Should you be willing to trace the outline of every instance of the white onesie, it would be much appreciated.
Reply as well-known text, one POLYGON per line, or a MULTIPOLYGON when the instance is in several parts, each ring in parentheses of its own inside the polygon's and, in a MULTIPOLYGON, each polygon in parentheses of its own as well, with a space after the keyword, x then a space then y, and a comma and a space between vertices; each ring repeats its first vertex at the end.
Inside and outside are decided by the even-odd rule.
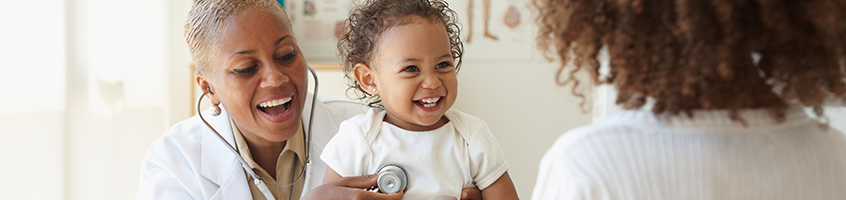
POLYGON ((372 174, 383 164, 399 164, 407 171, 409 180, 408 189, 404 195, 404 199, 459 199, 462 188, 475 186, 482 190, 489 186, 508 170, 508 165, 504 158, 504 154, 485 122, 475 117, 456 110, 449 110, 444 115, 451 121, 437 129, 429 131, 408 131, 383 121, 386 112, 379 108, 371 108, 366 114, 353 117, 341 123, 339 131, 326 146, 321 156, 328 166, 344 177, 372 174))

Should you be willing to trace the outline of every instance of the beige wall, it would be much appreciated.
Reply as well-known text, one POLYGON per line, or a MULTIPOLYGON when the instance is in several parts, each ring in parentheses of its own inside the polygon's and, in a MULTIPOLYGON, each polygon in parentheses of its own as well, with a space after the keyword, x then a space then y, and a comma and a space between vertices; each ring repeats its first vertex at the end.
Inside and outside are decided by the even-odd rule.
POLYGON ((65 170, 66 154, 62 150, 64 146, 63 123, 63 112, 57 111, 49 111, 47 112, 40 112, 9 114, 0 115, 0 126, 3 130, 3 143, 0 147, 0 156, 3 160, 0 169, 0 192, 4 199, 63 199, 63 189, 65 185, 65 170))
POLYGON ((562 133, 573 128, 590 123, 590 115, 580 111, 578 104, 581 100, 571 95, 568 89, 557 87, 554 82, 554 64, 542 62, 503 62, 467 61, 461 72, 459 82, 459 98, 455 108, 479 117, 487 122, 506 154, 506 158, 511 166, 509 172, 521 198, 529 199, 537 177, 538 163, 545 152, 562 133))
POLYGON ((65 89, 64 22, 61 17, 64 13, 64 2, 57 0, 47 0, 38 2, 18 1, 4 2, 0 9, 0 19, 3 19, 3 29, 0 33, 0 60, 2 60, 0 78, 0 133, 3 142, 0 146, 0 193, 2 199, 62 199, 66 176, 66 162, 64 125, 66 104, 65 89), (39 12, 47 12, 54 15, 44 15, 39 12))

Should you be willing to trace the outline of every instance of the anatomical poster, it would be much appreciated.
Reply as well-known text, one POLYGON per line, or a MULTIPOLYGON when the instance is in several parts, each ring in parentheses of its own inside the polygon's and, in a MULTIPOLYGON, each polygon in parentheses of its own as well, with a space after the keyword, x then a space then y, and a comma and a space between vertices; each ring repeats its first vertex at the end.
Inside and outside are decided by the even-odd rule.
MULTIPOLYGON (((461 28, 461 38, 464 43, 465 53, 464 58, 469 61, 476 60, 528 60, 532 58, 534 50, 534 39, 535 27, 531 25, 533 20, 530 15, 529 2, 525 0, 447 0, 451 9, 457 12, 458 16, 457 22, 461 28)), ((302 50, 309 60, 313 62, 338 63, 337 56, 336 40, 338 35, 343 33, 345 26, 344 21, 348 15, 350 10, 364 0, 284 0, 284 6, 293 22, 294 30, 302 50)))

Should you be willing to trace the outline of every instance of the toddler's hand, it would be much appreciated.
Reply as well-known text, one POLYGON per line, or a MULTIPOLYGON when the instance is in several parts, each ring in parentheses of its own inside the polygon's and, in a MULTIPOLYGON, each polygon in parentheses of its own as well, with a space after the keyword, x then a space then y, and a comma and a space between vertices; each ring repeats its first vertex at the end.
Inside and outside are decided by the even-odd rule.
POLYGON ((459 199, 464 200, 482 200, 481 191, 477 188, 473 187, 471 188, 464 188, 462 191, 461 198, 459 199))

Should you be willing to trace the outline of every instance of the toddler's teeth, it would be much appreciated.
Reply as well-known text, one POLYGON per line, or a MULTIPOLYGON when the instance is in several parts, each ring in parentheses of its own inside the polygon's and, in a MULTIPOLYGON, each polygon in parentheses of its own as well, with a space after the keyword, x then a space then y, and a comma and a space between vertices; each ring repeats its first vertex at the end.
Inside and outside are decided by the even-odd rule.
POLYGON ((441 97, 434 97, 436 98, 421 99, 422 102, 427 103, 433 103, 437 102, 440 98, 441 97))

